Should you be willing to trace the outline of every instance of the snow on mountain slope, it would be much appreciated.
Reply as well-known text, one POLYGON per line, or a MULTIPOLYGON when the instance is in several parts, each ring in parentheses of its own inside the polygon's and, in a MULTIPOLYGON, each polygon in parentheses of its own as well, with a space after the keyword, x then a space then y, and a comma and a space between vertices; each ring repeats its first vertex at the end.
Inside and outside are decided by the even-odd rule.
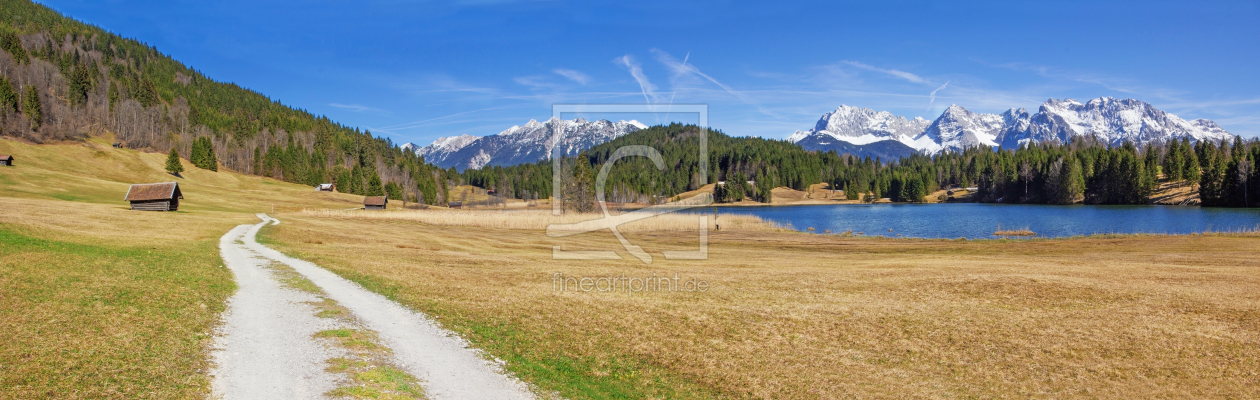
POLYGON ((1148 103, 1131 99, 1117 99, 1103 96, 1083 104, 1071 99, 1060 100, 1050 99, 1041 106, 1038 113, 1030 117, 1028 130, 1011 130, 1000 141, 1004 147, 1014 147, 1024 143, 1054 140, 1067 143, 1072 137, 1095 136, 1103 142, 1118 145, 1128 141, 1140 146, 1153 142, 1159 143, 1172 139, 1189 138, 1193 141, 1230 139, 1234 136, 1211 121, 1202 119, 1189 121, 1155 108, 1148 103))
MULTIPOLYGON (((1083 104, 1071 99, 1046 101, 1034 115, 1021 108, 1008 110, 1000 114, 975 113, 954 104, 932 122, 918 118, 911 120, 884 112, 845 106, 824 115, 812 130, 795 132, 787 139, 809 150, 842 150, 860 156, 870 152, 864 147, 885 141, 894 141, 920 152, 932 154, 945 150, 956 151, 979 145, 1013 148, 1026 144, 1051 141, 1065 143, 1075 137, 1094 136, 1106 143, 1119 145, 1127 141, 1140 146, 1174 139, 1189 138, 1193 141, 1229 139, 1234 136, 1209 120, 1200 119, 1188 121, 1154 108, 1150 104, 1137 100, 1102 97, 1083 104)), ((887 145, 879 151, 887 155, 887 145)))
POLYGON ((470 168, 477 169, 489 165, 513 165, 549 159, 556 145, 562 155, 573 155, 594 146, 647 127, 636 121, 624 121, 612 122, 607 120, 587 121, 583 119, 565 120, 554 118, 543 122, 532 120, 521 126, 514 126, 495 135, 482 137, 469 136, 449 137, 440 138, 430 145, 415 150, 417 154, 425 156, 427 161, 444 168, 454 167, 459 170, 470 168))
POLYGON ((797 142, 806 137, 814 135, 826 135, 838 140, 860 145, 883 140, 893 140, 910 139, 918 135, 931 123, 919 117, 911 120, 882 111, 842 105, 834 111, 824 114, 816 124, 815 128, 809 131, 798 131, 790 137, 788 141, 797 142))
POLYGON ((960 150, 978 145, 997 146, 996 139, 1005 126, 1004 118, 997 114, 986 114, 974 113, 962 107, 955 105, 951 105, 917 137, 915 143, 920 144, 914 148, 932 153, 936 153, 942 150, 960 150), (931 141, 922 141, 923 137, 931 141))

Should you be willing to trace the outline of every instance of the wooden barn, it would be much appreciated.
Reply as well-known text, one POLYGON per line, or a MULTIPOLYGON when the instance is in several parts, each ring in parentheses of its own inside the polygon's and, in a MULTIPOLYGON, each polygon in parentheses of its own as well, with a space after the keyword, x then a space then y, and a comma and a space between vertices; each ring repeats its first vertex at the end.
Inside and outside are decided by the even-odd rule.
POLYGON ((12 155, 0 155, 0 166, 13 166, 13 164, 14 160, 12 155))
POLYGON ((448 208, 455 209, 462 209, 463 207, 462 201, 452 201, 448 203, 448 208))
POLYGON ((316 191, 327 192, 333 192, 335 189, 335 185, 332 183, 322 183, 324 184, 320 184, 315 187, 316 191))
POLYGON ((387 206, 388 200, 385 196, 369 196, 364 198, 364 209, 369 210, 385 210, 387 206))
POLYGON ((184 198, 177 182, 167 182, 165 183, 139 184, 133 184, 128 191, 125 200, 130 202, 132 210, 149 211, 178 211, 179 201, 184 198))

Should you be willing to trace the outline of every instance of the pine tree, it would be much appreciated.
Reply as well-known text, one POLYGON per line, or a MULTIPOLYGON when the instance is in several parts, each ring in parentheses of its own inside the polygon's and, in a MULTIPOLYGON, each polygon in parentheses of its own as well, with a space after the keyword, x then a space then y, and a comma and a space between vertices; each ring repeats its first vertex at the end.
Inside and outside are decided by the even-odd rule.
POLYGON ((1183 175, 1185 168, 1185 161, 1181 146, 1181 142, 1175 139, 1168 141, 1167 152, 1164 159, 1163 172, 1167 180, 1175 182, 1184 179, 1183 175))
POLYGON ((385 194, 380 177, 376 173, 372 172, 369 180, 365 195, 370 196, 384 196, 385 194))
POLYGON ((213 143, 209 137, 203 137, 204 141, 204 148, 206 155, 206 165, 205 169, 216 172, 218 171, 217 164, 218 164, 217 157, 215 153, 213 143))
POLYGON ((34 85, 27 85, 23 108, 23 112, 30 122, 32 131, 38 129, 42 123, 42 106, 38 91, 34 85))
POLYGON ((178 176, 184 171, 179 155, 176 149, 172 147, 169 154, 166 164, 165 168, 167 172, 173 175, 178 176))
POLYGON ((1199 184, 1201 172, 1201 164, 1196 152, 1191 146, 1188 139, 1183 139, 1183 143, 1180 147, 1184 161, 1182 174, 1182 178, 1186 180, 1189 185, 1193 186, 1199 184))
POLYGON ((1085 187, 1085 183, 1081 163, 1079 159, 1073 157, 1070 161, 1064 163, 1061 175, 1060 204, 1071 204, 1083 198, 1085 187))
POLYGON ((204 169, 204 160, 206 156, 202 143, 202 138, 195 139, 191 147, 190 152, 189 161, 195 166, 204 169))
POLYGON ((19 112, 19 97, 17 92, 11 82, 6 78, 0 75, 0 110, 7 112, 19 112))
POLYGON ((120 98, 120 94, 117 83, 112 80, 107 79, 108 91, 107 89, 108 102, 109 102, 108 106, 110 111, 113 111, 115 105, 120 98))

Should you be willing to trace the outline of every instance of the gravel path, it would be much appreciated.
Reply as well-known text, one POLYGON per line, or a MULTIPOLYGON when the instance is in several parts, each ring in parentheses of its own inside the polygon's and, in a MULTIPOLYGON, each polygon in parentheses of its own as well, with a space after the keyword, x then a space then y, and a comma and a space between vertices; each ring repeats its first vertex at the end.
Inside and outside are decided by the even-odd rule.
POLYGON ((336 385, 336 377, 324 372, 324 360, 334 356, 332 350, 324 349, 311 338, 316 331, 333 328, 313 315, 315 309, 301 302, 315 300, 314 296, 282 288, 263 266, 270 261, 280 262, 292 268, 323 290, 328 297, 351 311, 364 326, 377 332, 381 343, 393 350, 396 365, 421 380, 427 397, 434 399, 534 399, 526 385, 504 374, 499 366, 484 359, 462 339, 437 325, 426 316, 408 309, 311 263, 286 256, 254 241, 257 231, 269 222, 280 222, 263 214, 258 214, 264 223, 238 226, 222 238, 220 245, 223 258, 235 274, 240 288, 229 302, 224 326, 217 343, 213 388, 216 396, 227 399, 247 398, 318 398, 336 385))

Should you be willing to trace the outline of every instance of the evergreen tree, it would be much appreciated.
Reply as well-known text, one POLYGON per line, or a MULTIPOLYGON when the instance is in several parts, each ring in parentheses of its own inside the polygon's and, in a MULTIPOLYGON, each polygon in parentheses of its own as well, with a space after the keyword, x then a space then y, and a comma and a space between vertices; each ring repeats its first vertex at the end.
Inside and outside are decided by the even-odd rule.
POLYGON ((594 211, 596 207, 594 189, 594 174, 588 159, 584 156, 578 156, 573 162, 571 176, 565 180, 564 201, 566 209, 583 213, 594 211))
POLYGON ((190 162, 199 168, 217 172, 217 158, 214 153, 213 143, 209 137, 198 137, 193 143, 190 154, 190 162))
POLYGON ((403 190, 399 185, 393 182, 389 182, 384 185, 384 190, 385 194, 389 199, 394 200, 404 200, 403 190))
POLYGON ((384 196, 385 194, 380 177, 375 172, 371 172, 368 184, 365 195, 370 196, 384 196))
POLYGON ((1162 170, 1166 179, 1174 182, 1184 180, 1185 164, 1185 160, 1180 141, 1173 138, 1173 140, 1169 140, 1162 170))
POLYGON ((38 91, 34 85, 27 85, 23 107, 23 112, 30 122, 32 130, 38 130, 42 122, 42 106, 38 91))
POLYGON ((926 188, 922 180, 915 177, 912 177, 906 182, 904 192, 905 192, 904 201, 913 202, 924 202, 926 195, 926 188))
POLYGON ((180 176, 178 175, 184 171, 179 155, 176 149, 172 147, 166 162, 165 168, 167 172, 173 175, 180 176))
POLYGON ((108 106, 110 111, 113 111, 115 105, 120 98, 120 94, 117 83, 112 80, 107 80, 108 90, 107 89, 108 102, 109 102, 108 106))
POLYGON ((205 151, 202 143, 202 138, 198 137, 192 144, 190 151, 189 161, 195 166, 204 169, 204 161, 206 157, 205 151))
POLYGON ((1189 143, 1188 139, 1183 139, 1180 149, 1184 160, 1182 178, 1186 180, 1189 185, 1193 186, 1199 184, 1201 169, 1200 161, 1196 152, 1189 143))
POLYGON ((1076 202, 1083 198, 1085 188, 1085 184, 1080 160, 1073 157, 1070 161, 1064 163, 1061 177, 1062 186, 1060 190, 1060 196, 1058 200, 1060 204, 1071 204, 1076 202))
POLYGON ((19 97, 17 92, 11 82, 6 78, 0 75, 0 110, 7 112, 19 112, 19 97))

